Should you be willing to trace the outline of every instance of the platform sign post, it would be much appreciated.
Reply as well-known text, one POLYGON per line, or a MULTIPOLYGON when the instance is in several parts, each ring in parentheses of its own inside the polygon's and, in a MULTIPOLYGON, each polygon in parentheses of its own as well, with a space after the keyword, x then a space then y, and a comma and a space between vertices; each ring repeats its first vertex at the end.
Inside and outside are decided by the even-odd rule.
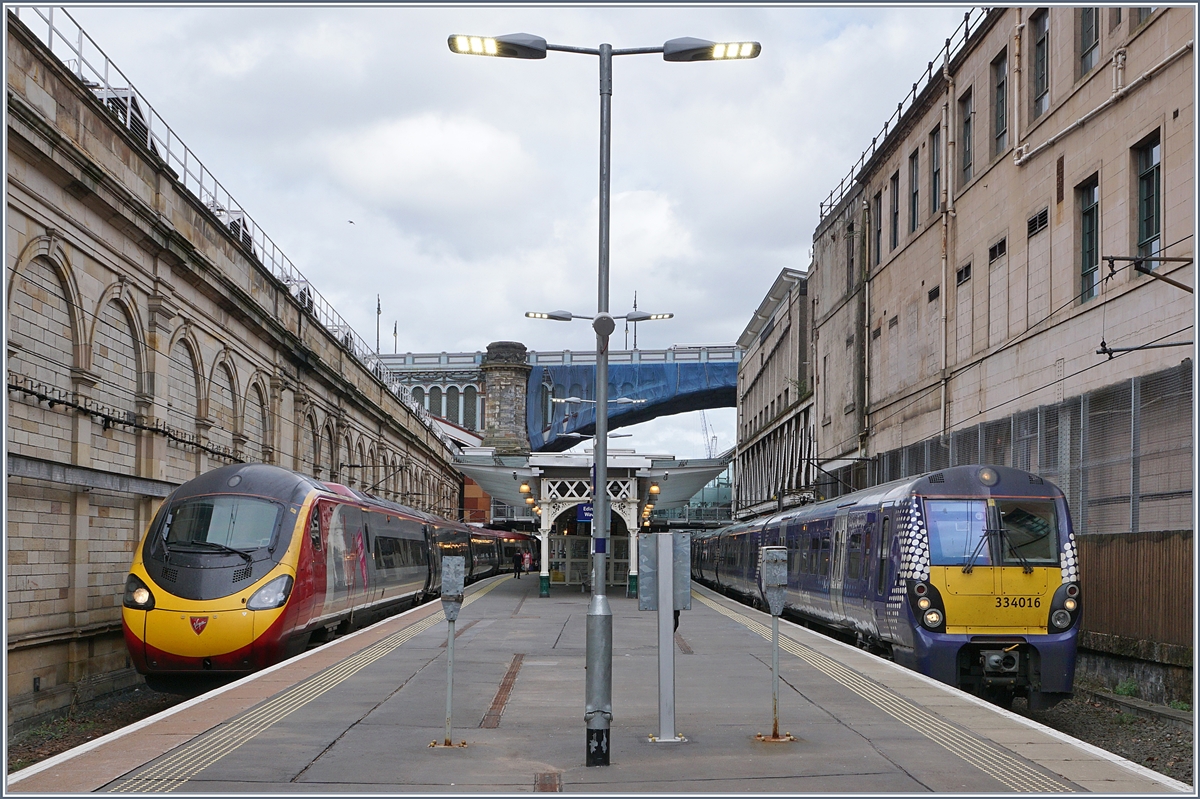
POLYGON ((677 734, 675 726, 674 621, 676 611, 690 609, 690 551, 691 533, 663 531, 656 533, 641 533, 638 537, 639 575, 638 588, 639 610, 657 611, 658 629, 659 696, 659 735, 649 737, 654 743, 685 742, 686 738, 677 734))
POLYGON ((789 732, 780 737, 779 730, 779 619, 784 607, 787 582, 787 548, 780 546, 761 546, 761 589, 772 616, 772 692, 773 720, 772 733, 769 738, 760 734, 756 736, 759 740, 773 742, 795 740, 789 732))
MULTIPOLYGON (((448 747, 454 746, 452 738, 452 706, 455 624, 463 602, 465 579, 465 556, 443 556, 441 563, 442 576, 441 599, 448 626, 447 651, 447 681, 445 735, 443 746, 448 747)), ((461 745, 465 747, 465 740, 461 745)))

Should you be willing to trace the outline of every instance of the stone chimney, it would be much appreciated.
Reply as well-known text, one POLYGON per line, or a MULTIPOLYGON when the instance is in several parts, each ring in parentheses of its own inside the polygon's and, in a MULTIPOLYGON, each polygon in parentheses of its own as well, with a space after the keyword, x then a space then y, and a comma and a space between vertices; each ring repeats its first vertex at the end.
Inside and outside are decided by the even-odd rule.
POLYGON ((485 389, 483 447, 494 447, 497 455, 528 455, 530 451, 526 422, 526 403, 528 375, 531 369, 527 362, 527 348, 519 342, 494 342, 489 344, 481 366, 484 375, 485 389))

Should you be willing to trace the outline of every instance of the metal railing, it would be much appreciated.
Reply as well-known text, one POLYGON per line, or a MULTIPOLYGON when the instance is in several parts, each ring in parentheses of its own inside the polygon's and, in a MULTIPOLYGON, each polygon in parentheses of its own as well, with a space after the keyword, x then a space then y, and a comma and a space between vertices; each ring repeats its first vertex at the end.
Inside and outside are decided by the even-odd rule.
POLYGON ((63 7, 16 7, 14 13, 110 112, 117 122, 169 170, 181 188, 192 195, 215 216, 258 264, 283 283, 304 311, 313 317, 372 374, 387 386, 447 448, 453 450, 448 438, 433 422, 427 410, 413 402, 406 387, 385 367, 370 346, 314 287, 163 119, 135 86, 63 7))
POLYGON ((940 75, 941 64, 955 57, 967 43, 971 32, 992 9, 987 7, 972 9, 965 13, 962 21, 937 55, 937 59, 928 62, 927 71, 913 84, 910 92, 897 104, 896 109, 886 121, 880 134, 873 138, 870 147, 865 150, 849 172, 820 204, 819 219, 823 220, 841 201, 854 186, 859 171, 876 152, 877 148, 900 121, 905 110, 905 104, 910 111, 921 92, 933 79, 935 74, 940 75))

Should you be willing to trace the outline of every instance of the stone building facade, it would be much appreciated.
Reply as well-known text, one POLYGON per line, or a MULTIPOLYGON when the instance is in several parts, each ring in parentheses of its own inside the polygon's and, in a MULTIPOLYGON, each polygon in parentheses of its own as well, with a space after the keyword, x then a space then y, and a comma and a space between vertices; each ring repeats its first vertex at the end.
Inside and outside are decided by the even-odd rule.
POLYGON ((1028 469, 1053 479, 1068 495, 1084 561, 1085 647, 1179 665, 1191 664, 1192 409, 1193 295, 1169 282, 1194 286, 1195 174, 1193 7, 1125 8, 978 8, 950 38, 852 173, 822 206, 808 283, 812 310, 819 458, 840 478, 829 493, 963 463, 998 463, 1028 469), (1162 602, 1163 586, 1182 592, 1176 602, 1162 602))
POLYGON ((810 327, 806 273, 786 268, 778 276, 736 344, 744 353, 738 367, 737 406, 737 447, 734 472, 733 511, 735 518, 745 518, 812 499, 816 473, 813 425, 813 388, 809 341, 810 327))
POLYGON ((160 157, 161 147, 101 102, 103 91, 86 84, 10 12, 7 25, 8 133, 5 342, 7 389, 6 626, 9 725, 20 725, 79 699, 134 683, 121 632, 120 599, 133 550, 161 498, 175 486, 213 467, 236 461, 263 461, 306 472, 445 515, 457 515, 463 486, 443 438, 357 355, 346 331, 332 331, 314 314, 311 294, 287 285, 263 265, 263 253, 217 210, 194 195, 160 157))

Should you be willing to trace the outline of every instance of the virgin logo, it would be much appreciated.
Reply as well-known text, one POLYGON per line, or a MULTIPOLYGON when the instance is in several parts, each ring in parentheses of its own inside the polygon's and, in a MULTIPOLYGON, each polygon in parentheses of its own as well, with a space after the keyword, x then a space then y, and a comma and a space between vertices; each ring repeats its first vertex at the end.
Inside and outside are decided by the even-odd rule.
POLYGON ((198 635, 202 633, 208 622, 208 617, 190 617, 190 622, 194 632, 198 635))

